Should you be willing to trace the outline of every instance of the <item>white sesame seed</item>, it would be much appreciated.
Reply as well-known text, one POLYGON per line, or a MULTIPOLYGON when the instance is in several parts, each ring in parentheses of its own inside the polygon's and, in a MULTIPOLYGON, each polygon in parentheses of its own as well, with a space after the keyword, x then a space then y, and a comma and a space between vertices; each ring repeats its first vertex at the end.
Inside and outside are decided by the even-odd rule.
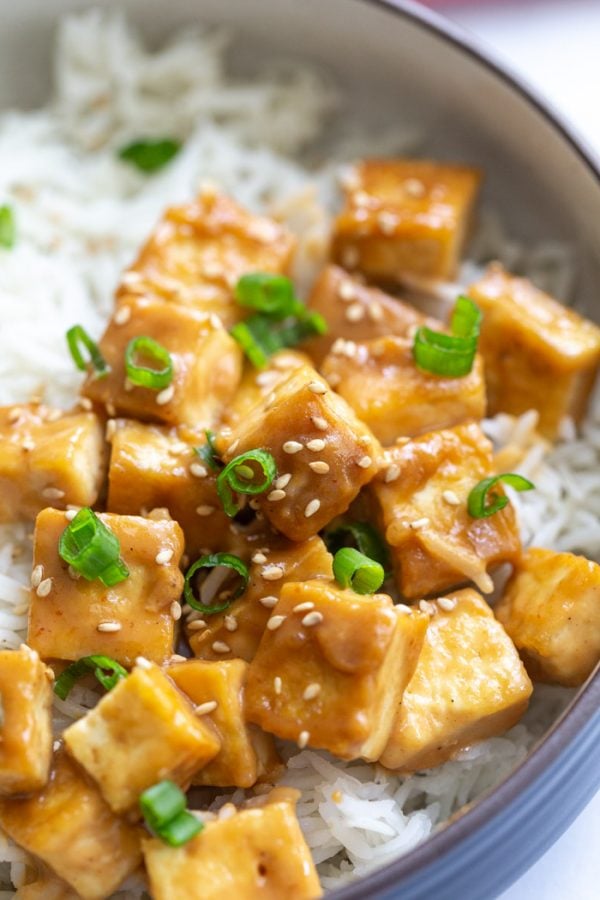
POLYGON ((174 386, 175 385, 171 384, 156 395, 155 400, 158 405, 165 405, 169 403, 173 398, 175 390, 174 386))
POLYGON ((77 570, 71 565, 69 565, 67 569, 69 577, 74 580, 78 580, 82 577, 80 572, 77 570))
POLYGON ((264 567, 262 570, 261 574, 264 579, 270 581, 280 580, 284 574, 283 565, 272 564, 264 567))
POLYGON ((173 601, 170 606, 170 613, 173 620, 177 621, 181 618, 182 612, 181 606, 178 601, 173 601))
POLYGON ((43 565, 39 564, 34 567, 32 571, 30 581, 32 587, 36 589, 39 585, 43 577, 44 570, 43 565))
POLYGON ((344 338, 337 338, 333 343, 331 347, 331 352, 335 354, 339 354, 343 355, 345 351, 346 342, 344 338))
POLYGON ((285 453, 290 454, 295 454, 303 449, 303 445, 296 441, 291 440, 285 442, 282 448, 285 453))
POLYGON ((413 530, 418 530, 425 527, 429 525, 430 519, 427 517, 423 517, 409 523, 409 527, 413 530))
POLYGON ((212 650, 216 653, 224 654, 230 652, 230 648, 231 649, 227 643, 220 641, 215 641, 212 645, 212 650))
POLYGON ((218 701, 212 700, 204 703, 200 704, 195 707, 195 711, 196 715, 204 715, 212 712, 217 709, 218 705, 218 701))
POLYGON ((371 301, 367 309, 367 314, 370 319, 374 322, 378 322, 382 320, 383 316, 383 309, 381 305, 378 301, 371 301))
POLYGON ((437 601, 438 606, 445 611, 452 611, 456 607, 457 603, 456 598, 440 597, 437 601))
POLYGON ((372 459, 369 455, 365 455, 357 463, 359 467, 364 468, 368 468, 370 467, 372 463, 372 459))
POLYGON ((345 315, 345 319, 350 322, 353 323, 361 321, 365 315, 365 308, 362 304, 358 303, 352 303, 346 310, 345 315))
POLYGON ((155 562, 159 565, 164 565, 168 564, 171 560, 173 556, 174 551, 170 548, 165 548, 158 552, 155 557, 155 562))
POLYGON ((378 214, 377 221, 379 228, 383 234, 390 235, 394 233, 398 223, 398 219, 396 215, 390 212, 384 210, 378 214))
POLYGON ((131 314, 131 307, 124 305, 117 309, 113 317, 114 324, 121 325, 126 324, 130 320, 131 314))
POLYGON ((29 438, 27 438, 22 441, 22 446, 24 450, 29 451, 34 449, 35 447, 35 442, 29 438))
POLYGON ((201 505, 196 508, 196 512, 198 515, 203 517, 211 515, 215 511, 215 507, 210 505, 201 505))
POLYGON ((208 471, 205 466, 198 462, 194 462, 190 465, 189 470, 192 476, 200 478, 204 478, 208 475, 208 471))
POLYGON ((285 473, 277 478, 274 483, 274 487, 277 489, 284 489, 289 483, 292 477, 291 473, 285 473))
POLYGON ((321 685, 318 683, 311 683, 305 688, 303 695, 303 700, 311 700, 316 698, 321 690, 321 685))
POLYGON ((237 448, 240 442, 239 438, 234 441, 228 446, 227 451, 229 453, 234 453, 237 448))
POLYGON ((53 581, 51 577, 42 580, 39 584, 36 590, 37 596, 41 597, 45 597, 49 594, 52 589, 53 581))
POLYGON ((135 660, 135 664, 140 668, 146 670, 151 669, 152 665, 150 661, 146 658, 142 656, 138 656, 135 660))
POLYGON ((258 599, 260 603, 267 608, 272 608, 276 606, 278 599, 276 596, 269 595, 258 599))
POLYGON ((258 551, 253 554, 252 559, 253 563, 259 564, 263 564, 267 562, 267 558, 264 553, 258 551))
POLYGON ((232 615, 226 615, 224 618, 224 626, 227 631, 233 633, 238 629, 238 622, 236 618, 232 615))
POLYGON ((424 613, 431 615, 435 612, 435 608, 431 602, 424 600, 419 600, 419 609, 424 613))
POLYGON ((416 178, 407 178, 404 183, 404 190, 407 195, 417 199, 423 197, 425 193, 425 187, 422 181, 416 178))
POLYGON ((313 452, 319 452, 323 450, 326 445, 326 441, 322 439, 317 438, 307 442, 306 447, 309 450, 313 452))
POLYGON ((276 502, 281 500, 286 497, 286 491, 279 489, 277 489, 270 492, 267 496, 267 500, 271 502, 276 502))
POLYGON ((277 630, 283 623, 287 617, 284 615, 275 615, 270 618, 266 624, 266 628, 271 631, 277 630))
POLYGON ((329 472, 330 468, 329 464, 322 460, 317 460, 308 464, 311 470, 318 474, 326 474, 329 472))
POLYGON ((302 731, 299 735, 297 743, 300 749, 302 749, 306 747, 309 741, 310 737, 310 733, 307 731, 302 731))
POLYGON ((196 619, 198 620, 189 621, 187 626, 189 631, 198 631, 203 629, 207 627, 207 623, 201 619, 196 619))
POLYGON ((65 492, 62 490, 55 487, 47 487, 41 491, 42 496, 48 499, 60 499, 65 496, 65 492))
POLYGON ((307 519, 312 516, 320 509, 321 503, 319 499, 313 498, 306 506, 304 511, 304 515, 307 519))
POLYGON ((314 609, 314 602, 310 601, 307 601, 300 603, 293 607, 293 612, 305 612, 314 609))
POLYGON ((384 480, 386 483, 390 483, 398 479, 400 474, 400 470, 398 466, 393 464, 387 468, 384 480))
POLYGON ((116 432, 116 421, 111 419, 107 422, 105 432, 106 440, 110 442, 113 439, 116 432))
POLYGON ((318 624, 323 621, 323 615, 318 611, 313 611, 308 613, 303 617, 302 621, 302 625, 306 627, 310 627, 318 624))
POLYGON ((461 501, 457 494, 451 490, 444 490, 442 494, 444 501, 450 505, 455 506, 460 505, 461 501))
POLYGON ((175 664, 183 662, 187 662, 187 658, 186 657, 179 654, 172 654, 170 658, 169 659, 169 663, 171 664, 175 664))
POLYGON ((54 752, 58 751, 60 749, 61 745, 61 741, 57 739, 53 743, 52 747, 54 752))
POLYGON ((282 688, 282 681, 281 677, 277 676, 275 676, 274 681, 274 690, 277 695, 281 694, 282 688))
POLYGON ((121 623, 114 621, 108 621, 106 622, 102 622, 97 625, 97 631, 101 632, 110 633, 114 633, 120 631, 122 627, 121 623))
POLYGON ((307 388, 313 393, 320 395, 327 393, 327 387, 323 384, 321 382, 317 382, 313 381, 313 382, 308 383, 307 388))
POLYGON ((407 614, 411 614, 412 610, 410 606, 409 606, 405 604, 398 603, 400 604, 396 604, 395 609, 402 613, 407 614))
POLYGON ((130 392, 135 388, 135 384, 127 377, 126 376, 123 383, 123 387, 126 392, 130 392))
POLYGON ((346 302, 352 301, 356 296, 356 287, 352 282, 348 280, 344 280, 339 286, 337 292, 340 299, 346 302))
POLYGON ((328 424, 326 420, 322 417, 318 416, 311 416, 311 420, 314 426, 319 430, 324 431, 328 429, 328 424))

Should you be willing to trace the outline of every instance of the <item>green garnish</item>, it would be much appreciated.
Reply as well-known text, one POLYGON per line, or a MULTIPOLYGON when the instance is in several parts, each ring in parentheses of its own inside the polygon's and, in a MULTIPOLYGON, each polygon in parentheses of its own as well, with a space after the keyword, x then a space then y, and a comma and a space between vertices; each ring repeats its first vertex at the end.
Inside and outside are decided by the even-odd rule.
POLYGON ((66 332, 66 338, 69 350, 74 361, 78 369, 85 372, 91 363, 96 378, 103 378, 108 374, 109 368, 97 344, 91 338, 85 329, 80 325, 75 325, 66 332), (87 351, 89 358, 87 361, 84 357, 80 345, 87 351))
POLYGON ((360 595, 371 594, 378 590, 383 583, 385 576, 384 570, 381 564, 356 550, 352 548, 347 547, 338 550, 334 557, 333 564, 333 575, 342 588, 350 588, 360 595))
POLYGON ((474 302, 466 296, 459 296, 451 320, 451 335, 435 331, 425 326, 418 328, 414 337, 413 356, 416 364, 421 370, 437 375, 451 377, 461 377, 469 374, 472 369, 477 349, 481 317, 481 312, 474 302))
POLYGON ((293 284, 286 276, 263 273, 251 273, 241 277, 236 284, 234 293, 237 301, 242 306, 254 309, 259 312, 280 318, 294 314, 302 304, 296 299, 293 284))
POLYGON ((125 353, 125 365, 127 377, 132 384, 155 390, 161 390, 171 383, 173 376, 173 365, 170 353, 158 342, 147 336, 139 336, 129 341, 125 353), (139 355, 143 355, 155 363, 157 367, 145 366, 136 361, 139 355))
POLYGON ((223 466, 220 456, 216 447, 216 434, 211 430, 205 430, 206 442, 204 445, 194 448, 194 452, 207 467, 213 471, 217 472, 221 470, 223 466))
POLYGON ((88 581, 99 579, 104 585, 110 587, 126 579, 129 575, 129 571, 120 557, 120 545, 117 537, 98 517, 90 508, 84 507, 78 511, 76 515, 60 536, 58 550, 60 557, 88 581))
POLYGON ((12 249, 15 243, 16 237, 16 224, 13 209, 8 205, 2 205, 0 208, 0 247, 7 249, 12 249))
POLYGON ((92 671, 99 683, 109 692, 118 682, 128 674, 125 668, 112 658, 104 655, 91 655, 80 659, 70 664, 59 676, 54 685, 54 693, 63 700, 67 697, 78 679, 92 671))
POLYGON ((334 554, 344 547, 353 546, 361 553, 379 563, 387 573, 390 568, 389 552, 381 536, 373 526, 367 523, 356 522, 343 523, 325 530, 323 534, 323 538, 330 553, 334 554))
POLYGON ((535 488, 534 484, 526 478, 516 473, 506 473, 500 475, 488 477, 479 482, 471 491, 468 496, 467 505, 469 515, 474 518, 485 518, 491 516, 505 507, 509 501, 507 496, 491 491, 497 483, 503 482, 520 492, 527 491, 535 488))
POLYGON ((150 139, 134 141, 120 149, 118 154, 120 159, 132 165, 141 171, 150 174, 158 171, 170 162, 180 151, 182 143, 175 139, 168 138, 164 139, 150 139))
POLYGON ((231 517, 235 516, 239 511, 239 507, 235 502, 233 492, 244 494, 256 495, 264 492, 270 487, 277 473, 275 460, 271 453, 258 449, 245 452, 236 457, 223 468, 218 476, 216 485, 218 494, 226 514, 231 517))
POLYGON ((186 573, 184 584, 184 600, 194 609, 208 615, 219 613, 228 608, 230 604, 242 594, 246 588, 249 578, 249 569, 238 556, 226 553, 216 553, 201 557, 193 563, 186 573), (199 569, 213 569, 219 566, 223 566, 233 570, 240 576, 240 583, 222 605, 210 605, 204 604, 196 598, 192 585, 192 579, 199 569))
POLYGON ((186 809, 186 796, 174 782, 166 780, 160 782, 144 791, 139 798, 139 805, 145 821, 148 828, 170 846, 177 847, 186 843, 203 830, 205 825, 186 809))

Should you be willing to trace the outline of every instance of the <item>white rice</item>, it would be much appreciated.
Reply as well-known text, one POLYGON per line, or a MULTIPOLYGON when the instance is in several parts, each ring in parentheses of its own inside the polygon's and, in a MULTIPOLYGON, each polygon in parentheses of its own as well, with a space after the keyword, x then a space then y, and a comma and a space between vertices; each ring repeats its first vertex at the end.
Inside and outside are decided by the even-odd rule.
MULTIPOLYGON (((298 277, 302 285, 322 260, 329 219, 322 204, 335 196, 335 173, 340 161, 364 152, 408 152, 418 147, 418 131, 410 125, 382 137, 374 148, 371 135, 345 137, 335 161, 309 173, 296 160, 297 154, 319 136, 337 98, 326 77, 301 65, 272 66, 250 82, 232 82, 223 66, 228 37, 222 30, 189 30, 155 54, 147 53, 121 17, 94 10, 65 20, 59 28, 54 100, 48 108, 34 113, 9 112, 0 116, 0 203, 10 203, 16 211, 18 242, 11 252, 0 251, 0 403, 23 402, 35 394, 64 407, 74 404, 80 379, 65 348, 64 333, 76 321, 98 336, 109 313, 118 276, 167 205, 191 198, 202 180, 212 179, 251 209, 275 209, 301 237, 298 277), (134 138, 172 134, 185 140, 184 149, 167 169, 148 179, 117 160, 114 150, 134 138)), ((526 719, 503 737, 487 740, 435 770, 405 778, 389 776, 378 767, 359 762, 343 763, 318 752, 290 750, 285 782, 303 790, 298 813, 325 887, 333 887, 415 847, 456 810, 496 784, 518 764, 573 694, 557 688, 538 688, 526 719)), ((535 479, 537 491, 515 495, 524 541, 599 558, 600 548, 600 411, 599 404, 579 435, 565 422, 564 442, 551 451, 535 436, 535 413, 515 419, 501 414, 484 426, 498 447, 515 444, 525 451, 519 470, 535 479)), ((483 259, 494 257, 520 269, 562 299, 569 296, 573 270, 569 248, 549 243, 525 249, 507 238, 500 224, 487 213, 474 250, 475 262, 464 265, 462 276, 467 284, 483 259)), ((4 525, 0 530, 0 647, 17 647, 25 635, 31 553, 25 527, 4 525)), ((23 882, 27 856, 0 835, 0 880, 7 889, 23 882)), ((56 701, 56 733, 97 701, 97 694, 77 686, 66 702, 56 701)), ((132 883, 116 896, 138 897, 142 888, 132 883)), ((445 291, 455 297, 455 285, 445 291)))

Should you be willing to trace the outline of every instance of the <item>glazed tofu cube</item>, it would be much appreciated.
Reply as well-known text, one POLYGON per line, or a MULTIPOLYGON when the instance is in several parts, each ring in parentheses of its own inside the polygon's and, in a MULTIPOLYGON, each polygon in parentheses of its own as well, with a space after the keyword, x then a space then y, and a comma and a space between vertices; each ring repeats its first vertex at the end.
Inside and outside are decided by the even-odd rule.
POLYGON ((119 538, 121 557, 129 571, 128 578, 111 587, 105 587, 99 579, 88 581, 82 577, 77 578, 58 554, 59 538, 69 523, 63 512, 47 508, 38 515, 35 528, 31 602, 29 614, 28 643, 45 659, 75 660, 90 654, 106 654, 129 668, 140 654, 161 664, 173 654, 175 632, 172 606, 181 596, 183 580, 179 565, 183 550, 183 535, 179 526, 170 519, 155 520, 101 513, 98 518, 119 538))
POLYGON ((62 752, 55 757, 52 776, 46 787, 40 792, 26 799, 0 799, 0 825, 4 832, 27 851, 39 859, 70 886, 84 900, 102 900, 111 895, 141 862, 140 831, 112 813, 95 786, 87 779, 81 769, 62 752))
MULTIPOLYGON (((483 592, 490 592, 494 585, 486 569, 505 562, 515 563, 520 555, 520 537, 513 507, 510 503, 492 516, 475 520, 467 511, 467 496, 477 483, 494 473, 491 443, 475 423, 428 434, 398 444, 387 451, 386 463, 370 488, 375 513, 390 548, 398 587, 404 597, 417 598, 473 580, 483 592)), ((503 488, 499 486, 493 489, 501 494, 503 488)))
POLYGON ((265 368, 259 371, 248 362, 245 366, 243 376, 234 398, 224 411, 222 420, 224 424, 233 427, 249 415, 254 414, 255 408, 266 402, 276 386, 288 378, 290 373, 294 370, 312 364, 310 357, 304 353, 290 349, 284 349, 273 355, 269 360, 265 368))
POLYGON ((400 437, 412 436, 437 429, 448 428, 472 419, 481 419, 485 412, 486 399, 482 360, 478 354, 470 373, 462 377, 445 377, 423 371, 416 366, 412 352, 412 341, 394 336, 387 336, 359 343, 353 341, 337 342, 324 361, 321 370, 326 379, 354 410, 357 416, 368 426, 383 445, 388 446, 400 437))
POLYGON ((264 799, 229 816, 207 822, 202 832, 182 847, 172 848, 158 839, 148 839, 143 842, 143 850, 153 898, 159 900, 220 900, 226 896, 247 900, 279 900, 284 897, 290 900, 312 900, 322 895, 317 874, 308 848, 296 817, 295 804, 300 792, 279 787, 264 799))
POLYGON ((274 528, 292 540, 303 541, 314 535, 334 517, 346 510, 363 485, 370 481, 377 470, 378 445, 366 426, 359 421, 348 404, 329 389, 327 383, 308 365, 292 371, 286 380, 277 385, 267 401, 233 429, 228 447, 222 452, 226 463, 237 455, 252 449, 261 448, 271 453, 275 459, 278 475, 272 490, 257 497, 261 510, 274 528))
MULTIPOLYGON (((82 391, 91 400, 105 405, 109 417, 116 415, 172 425, 188 424, 197 429, 211 426, 234 395, 241 376, 242 349, 214 318, 196 310, 158 301, 136 298, 126 305, 121 304, 111 319, 99 343, 100 349, 110 368, 109 374, 102 378, 88 376, 82 391), (149 337, 160 344, 170 355, 173 367, 172 383, 160 390, 132 385, 126 375, 125 354, 130 340, 142 336, 149 337)), ((141 364, 151 368, 157 364, 141 358, 141 364)))
POLYGON ((596 563, 570 553, 561 553, 539 548, 532 548, 525 553, 507 585, 503 596, 495 609, 496 615, 517 647, 533 680, 576 686, 582 684, 592 672, 600 659, 600 566, 596 563))
POLYGON ((200 619, 199 614, 191 616, 187 626, 188 639, 195 656, 206 659, 240 658, 249 662, 253 659, 268 621, 284 584, 315 579, 333 580, 332 557, 320 537, 314 536, 306 541, 295 544, 280 542, 270 548, 264 546, 254 553, 250 568, 248 585, 243 595, 233 602, 225 612, 200 619))
POLYGON ((50 503, 63 510, 68 505, 94 505, 104 478, 105 460, 103 429, 96 415, 88 412, 66 412, 31 403, 14 406, 0 407, 0 522, 34 519, 37 513, 50 503))
POLYGON ((490 413, 504 412, 519 415, 533 408, 539 411, 539 431, 550 439, 555 438, 564 417, 580 420, 584 415, 600 362, 600 329, 537 288, 528 280, 510 275, 497 264, 489 267, 483 278, 469 289, 469 294, 484 313, 479 346, 484 359, 490 413))
POLYGON ((128 677, 122 680, 87 714, 66 729, 63 735, 67 750, 96 782, 105 800, 115 812, 120 813, 135 808, 141 793, 159 781, 168 779, 186 788, 194 773, 216 756, 220 748, 220 741, 213 728, 195 713, 191 704, 160 669, 142 659, 128 677))
POLYGON ((333 344, 339 339, 352 341, 358 339, 362 341, 391 334, 403 337, 411 334, 414 329, 423 324, 438 330, 443 326, 435 320, 428 318, 411 305, 376 288, 365 284, 337 266, 331 265, 324 269, 314 284, 308 302, 308 308, 322 315, 328 325, 327 334, 310 339, 302 347, 311 356, 317 366, 321 364, 333 344))
POLYGON ((167 209, 134 263, 123 275, 117 296, 120 301, 128 302, 132 295, 170 301, 218 315, 227 329, 245 315, 245 311, 234 299, 233 291, 238 280, 244 274, 255 272, 285 274, 290 264, 296 241, 285 227, 268 218, 251 214, 229 198, 207 187, 192 203, 167 209))
MULTIPOLYGON (((177 686, 195 706, 197 715, 206 715, 221 740, 221 748, 217 756, 195 774, 193 784, 209 786, 250 788, 264 774, 261 757, 257 754, 254 739, 257 729, 246 723, 244 705, 245 682, 248 665, 241 659, 217 661, 192 660, 169 667, 168 673, 177 686)), ((271 759, 276 766, 278 759, 272 737, 263 733, 260 748, 261 754, 268 750, 271 759)))
POLYGON ((372 280, 394 283, 411 276, 447 280, 455 277, 469 230, 472 213, 481 181, 481 172, 471 167, 419 160, 403 159, 387 160, 362 160, 349 171, 345 180, 345 206, 335 222, 332 249, 333 258, 346 269, 359 271, 372 280))
POLYGON ((249 670, 246 691, 246 709, 249 720, 281 738, 297 741, 299 745, 324 749, 343 759, 364 758, 372 761, 378 758, 388 739, 396 708, 415 668, 428 620, 424 613, 394 607, 390 598, 383 594, 363 596, 322 581, 313 580, 285 585, 249 670))
POLYGON ((0 650, 0 693, 2 716, 0 731, 0 795, 10 795, 35 791, 43 788, 48 779, 52 753, 51 709, 53 696, 52 685, 53 673, 40 660, 39 655, 23 644, 19 650, 0 650))
POLYGON ((503 733, 517 723, 525 711, 533 688, 514 646, 486 603, 475 591, 466 588, 431 604, 433 614, 415 672, 402 698, 387 745, 379 760, 385 767, 407 773, 439 765, 474 743, 503 733))

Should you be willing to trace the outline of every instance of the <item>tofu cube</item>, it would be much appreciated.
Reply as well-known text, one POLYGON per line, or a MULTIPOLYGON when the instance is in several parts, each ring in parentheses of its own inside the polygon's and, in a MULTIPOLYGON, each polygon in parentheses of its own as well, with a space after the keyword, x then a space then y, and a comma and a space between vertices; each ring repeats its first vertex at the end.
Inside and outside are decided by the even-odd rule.
POLYGON ((310 357, 304 353, 291 349, 284 349, 271 356, 265 368, 259 371, 250 363, 246 363, 241 381, 235 396, 223 413, 222 422, 228 426, 233 427, 249 415, 254 414, 255 409, 265 403, 276 386, 288 378, 293 370, 312 364, 310 357))
POLYGON ((238 280, 242 275, 254 272, 284 274, 288 271, 296 240, 285 227, 271 219, 249 213, 228 197, 207 186, 192 203, 167 209, 133 264, 123 275, 117 294, 118 300, 128 302, 135 295, 184 305, 219 316, 227 329, 246 314, 234 299, 233 291, 238 280))
POLYGON ((0 799, 0 825, 5 833, 28 852, 38 858, 71 887, 84 900, 102 900, 111 895, 141 862, 140 830, 113 814, 94 785, 87 779, 79 767, 62 752, 55 756, 52 776, 46 787, 40 792, 26 799, 0 799))
POLYGON ((315 534, 337 515, 345 511, 363 486, 372 479, 377 470, 378 445, 366 426, 359 421, 348 404, 329 389, 327 383, 308 365, 292 371, 288 378, 277 385, 265 403, 233 429, 228 447, 222 453, 226 462, 248 450, 259 448, 269 451, 274 457, 279 478, 290 475, 283 488, 278 488, 275 481, 272 490, 257 496, 259 507, 273 527, 291 540, 303 541, 315 534))
POLYGON ((92 710, 65 730, 63 736, 67 750, 96 782, 105 800, 115 812, 122 813, 136 808, 141 793, 159 781, 168 779, 187 789, 194 773, 216 756, 220 748, 220 741, 211 725, 196 715, 191 704, 160 669, 145 660, 138 664, 127 678, 121 680, 92 710))
POLYGON ((308 307, 323 316, 328 325, 327 334, 313 338, 303 344, 303 349, 311 356, 316 366, 320 365, 334 343, 339 339, 351 341, 358 339, 362 341, 391 334, 406 337, 418 326, 426 324, 430 327, 439 330, 443 327, 441 323, 424 315, 411 305, 374 287, 365 284, 338 266, 330 265, 322 271, 313 286, 308 302, 308 307))
MULTIPOLYGON (((475 520, 467 511, 467 496, 477 483, 494 473, 491 443, 475 423, 437 432, 432 432, 398 444, 387 451, 386 463, 369 489, 375 513, 390 549, 399 590, 406 598, 417 598, 454 587, 473 580, 483 592, 490 592, 494 585, 486 569, 505 562, 516 563, 522 550, 514 509, 510 503, 492 516, 475 520)), ((499 485, 493 490, 503 493, 499 485)))
MULTIPOLYGON (((264 773, 261 760, 257 754, 254 744, 255 727, 246 723, 244 704, 245 682, 248 664, 239 658, 221 661, 192 660, 169 667, 168 674, 177 686, 195 706, 198 716, 204 707, 206 716, 221 740, 221 748, 216 757, 197 772, 192 781, 197 785, 248 788, 254 785, 264 773)), ((263 734, 261 753, 268 740, 270 747, 270 756, 275 765, 278 759, 271 735, 263 734)))
POLYGON ((247 718, 278 737, 326 750, 343 759, 364 758, 372 761, 378 758, 388 739, 396 708, 415 668, 428 620, 424 613, 394 607, 391 599, 383 594, 363 596, 322 581, 315 580, 284 585, 272 617, 249 669, 246 690, 247 718))
POLYGON ((503 596, 495 608, 496 615, 517 647, 533 680, 578 687, 589 677, 600 659, 600 566, 596 563, 570 553, 558 553, 548 549, 531 548, 523 556, 507 585, 503 596))
POLYGON ((76 412, 68 413, 33 403, 0 407, 0 522, 34 519, 38 512, 50 503, 63 510, 68 505, 93 505, 97 500, 104 476, 105 460, 103 429, 97 416, 89 412, 76 412))
POLYGON ((332 557, 320 537, 314 536, 303 542, 293 544, 279 540, 272 548, 262 547, 253 556, 249 569, 249 580, 245 593, 232 603, 225 612, 207 616, 203 619, 194 614, 188 621, 187 633, 190 646, 195 656, 205 659, 218 659, 239 658, 250 662, 254 657, 267 623, 278 600, 284 584, 315 579, 333 580, 332 557))
POLYGON ((469 294, 483 312, 479 347, 484 360, 490 414, 504 412, 519 415, 533 408, 539 411, 539 430, 546 438, 555 439, 564 416, 578 421, 584 416, 600 362, 600 328, 564 306, 523 278, 512 276, 496 264, 489 267, 483 278, 469 289, 469 294))
POLYGON ((266 798, 257 798, 245 808, 232 815, 207 822, 203 831, 182 847, 172 848, 157 838, 148 839, 143 842, 144 857, 154 900, 220 900, 226 896, 247 900, 278 900, 284 896, 288 900, 312 900, 322 895, 316 870, 295 814, 295 804, 300 792, 290 789, 277 788, 266 798))
POLYGON ((58 553, 59 538, 69 523, 63 512, 47 508, 38 515, 35 528, 31 602, 29 614, 28 643, 45 659, 75 660, 90 654, 107 654, 129 668, 140 654, 160 664, 168 660, 174 651, 175 625, 170 606, 182 596, 183 580, 179 565, 183 550, 183 535, 178 524, 169 519, 156 520, 110 514, 99 514, 99 519, 119 538, 121 557, 129 570, 129 577, 112 587, 105 587, 99 579, 89 581, 82 577, 75 577, 58 553), (163 552, 170 555, 168 561, 157 562, 157 556, 163 552))
POLYGON ((481 180, 481 173, 472 167, 412 159, 372 159, 360 161, 349 171, 345 180, 345 206, 335 221, 332 248, 333 258, 348 270, 360 270, 368 279, 392 283, 401 282, 405 276, 449 280, 455 277, 469 231, 471 219, 481 180))
POLYGON ((52 733, 51 710, 53 696, 52 685, 53 673, 40 660, 39 655, 23 644, 18 650, 0 650, 0 695, 2 714, 2 723, 0 729, 0 795, 7 796, 39 790, 47 783, 51 762, 53 738, 52 733))
POLYGON ((321 371, 329 383, 348 403, 384 446, 388 446, 400 437, 412 436, 437 429, 448 428, 472 419, 480 419, 485 415, 486 401, 482 358, 477 355, 471 372, 463 377, 445 377, 426 372, 417 367, 413 359, 412 341, 404 338, 389 336, 362 342, 344 341, 334 344, 331 351, 322 364, 321 371))
MULTIPOLYGON (((214 318, 193 309, 155 300, 135 298, 130 302, 117 308, 99 343, 100 349, 111 370, 102 379, 89 375, 81 392, 93 401, 104 405, 110 417, 117 415, 172 425, 188 424, 198 429, 212 426, 234 395, 241 376, 243 352, 237 343, 214 318), (132 385, 126 375, 125 354, 130 340, 142 336, 151 337, 170 353, 173 366, 173 377, 170 385, 160 390, 132 385), (124 322, 124 308, 129 311, 124 322)), ((142 364, 153 367, 149 361, 142 364)))
POLYGON ((514 646, 490 608, 476 591, 464 589, 433 603, 433 614, 415 672, 402 697, 388 742, 380 759, 381 764, 391 769, 408 773, 440 765, 474 743, 503 733, 517 723, 526 710, 533 688, 514 646))
POLYGON ((19 887, 15 895, 16 900, 80 900, 80 895, 76 893, 62 880, 54 877, 51 873, 45 871, 35 874, 35 880, 19 887))

